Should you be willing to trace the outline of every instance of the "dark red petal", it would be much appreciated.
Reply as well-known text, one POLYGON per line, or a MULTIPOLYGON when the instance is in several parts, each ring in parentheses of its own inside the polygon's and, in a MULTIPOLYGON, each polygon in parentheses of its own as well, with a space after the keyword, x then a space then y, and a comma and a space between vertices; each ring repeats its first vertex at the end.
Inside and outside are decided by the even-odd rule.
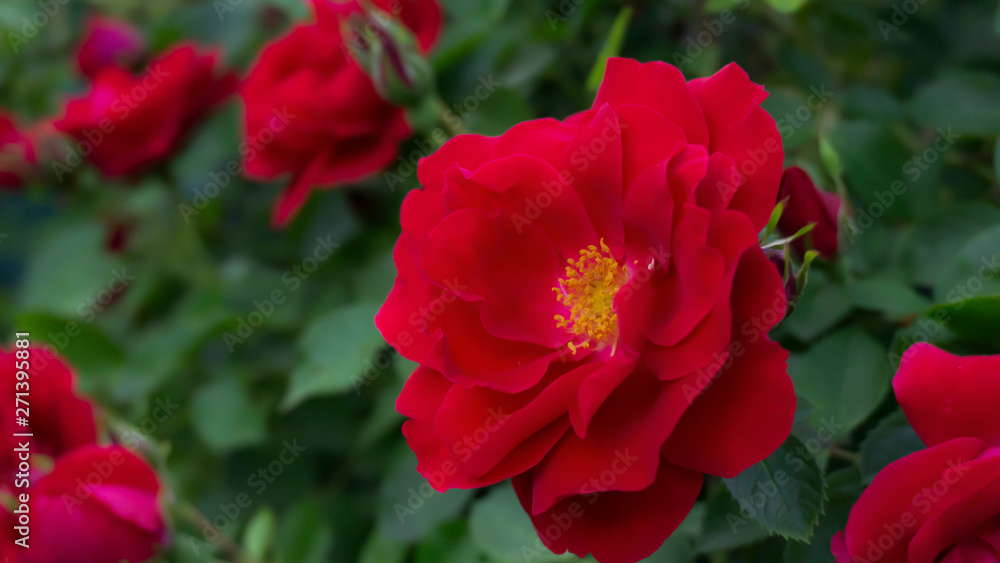
POLYGON ((732 351, 730 355, 731 367, 723 366, 710 385, 695 398, 664 446, 664 455, 671 463, 709 474, 730 478, 770 455, 789 435, 795 412, 795 396, 791 381, 786 372, 787 352, 775 343, 764 340, 757 344, 746 346, 742 354, 732 351))
POLYGON ((783 168, 784 154, 781 138, 774 120, 762 108, 754 107, 743 121, 732 125, 724 134, 717 138, 713 138, 712 152, 720 152, 734 160, 737 169, 745 179, 744 183, 737 188, 728 207, 741 211, 747 215, 756 230, 764 229, 775 205, 783 168))
MULTIPOLYGON (((570 552, 582 557, 589 553, 602 563, 634 563, 647 557, 659 548, 689 513, 701 489, 703 475, 661 462, 655 479, 648 488, 633 492, 590 490, 564 499, 543 512, 532 514, 533 485, 532 472, 528 472, 513 479, 514 487, 522 506, 529 514, 540 538, 555 554, 570 552)), ((599 481, 606 477, 603 472, 591 476, 599 481)), ((606 472, 614 476, 614 470, 609 466, 606 472)))
POLYGON ((683 130, 656 112, 644 106, 632 105, 625 105, 615 108, 621 127, 622 160, 621 169, 623 190, 626 194, 637 177, 648 169, 670 159, 684 150, 687 145, 683 130))
POLYGON ((596 97, 593 107, 599 107, 607 102, 613 107, 628 104, 645 106, 659 113, 682 129, 689 142, 709 146, 709 136, 703 112, 688 88, 682 73, 675 67, 659 61, 642 64, 632 59, 622 58, 609 58, 607 64, 604 79, 596 97))
POLYGON ((497 137, 487 137, 479 135, 465 134, 452 138, 438 149, 419 161, 417 173, 419 182, 423 186, 426 198, 433 198, 440 206, 439 195, 444 183, 445 172, 453 166, 473 172, 486 162, 492 159, 493 151, 498 141, 497 137))
POLYGON ((910 423, 927 446, 932 446, 957 437, 968 436, 980 438, 991 446, 1000 446, 1000 417, 996 411, 997 399, 1000 395, 1000 356, 955 356, 926 343, 916 343, 904 353, 893 383, 896 396, 910 423))
POLYGON ((718 150, 714 142, 726 134, 731 127, 740 122, 768 96, 763 87, 752 82, 744 70, 734 63, 730 63, 711 77, 689 81, 688 86, 702 110, 707 124, 711 141, 709 147, 712 152, 718 150))

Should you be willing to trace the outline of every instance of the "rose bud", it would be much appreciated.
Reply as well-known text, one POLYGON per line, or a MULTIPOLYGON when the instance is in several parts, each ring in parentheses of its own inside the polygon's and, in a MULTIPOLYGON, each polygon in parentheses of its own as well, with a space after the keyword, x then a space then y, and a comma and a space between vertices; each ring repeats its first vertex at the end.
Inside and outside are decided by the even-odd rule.
POLYGON ((53 563, 71 561, 75 563, 140 563, 151 559, 169 538, 158 496, 162 488, 157 475, 144 461, 121 446, 90 446, 81 447, 57 459, 51 472, 38 479, 29 490, 30 500, 30 548, 19 551, 17 563, 53 563))
POLYGON ((758 233, 768 224, 779 189, 784 155, 777 124, 760 105, 767 93, 734 63, 708 78, 689 81, 671 64, 611 58, 593 106, 564 120, 540 119, 519 123, 500 136, 459 135, 417 164, 421 188, 410 191, 401 207, 402 233, 393 251, 398 277, 374 324, 401 355, 420 364, 407 381, 395 405, 407 419, 402 429, 418 460, 418 470, 436 490, 485 487, 509 478, 541 541, 555 553, 591 554, 602 563, 635 563, 656 551, 692 510, 706 475, 731 478, 774 452, 790 434, 797 401, 786 367, 788 353, 766 335, 787 310, 783 279, 759 246, 758 233), (762 147, 753 175, 741 171, 748 147, 762 147), (552 528, 570 513, 573 526, 552 528), (486 433, 490 439, 472 443, 464 438, 486 433), (740 330, 753 324, 753 339, 740 330))
MULTIPOLYGON (((215 53, 201 54, 192 45, 181 45, 158 57, 140 74, 134 75, 121 68, 105 68, 92 83, 89 92, 68 102, 63 117, 55 121, 55 127, 75 138, 76 159, 89 151, 86 157, 106 175, 114 177, 136 173, 154 165, 177 149, 189 130, 213 108, 234 92, 237 84, 235 74, 217 71, 219 55, 215 53)), ((56 164, 57 176, 62 168, 56 164)))
POLYGON ((77 64, 81 73, 92 80, 96 80, 101 71, 108 67, 120 67, 128 70, 141 60, 145 54, 146 46, 145 40, 138 30, 126 22, 100 16, 90 16, 85 25, 84 38, 79 47, 77 54, 77 64))
POLYGON ((814 228, 802 238, 793 241, 792 246, 801 256, 806 250, 805 239, 811 240, 813 248, 823 257, 829 259, 836 255, 838 244, 838 215, 842 201, 836 194, 818 189, 804 170, 798 167, 789 167, 783 174, 777 201, 788 199, 786 207, 778 222, 778 229, 786 236, 792 236, 802 228, 810 224, 815 224, 814 228))
POLYGON ((0 188, 17 188, 22 186, 25 178, 30 174, 31 169, 36 162, 36 153, 31 139, 19 129, 13 119, 0 110, 0 188))
MULTIPOLYGON (((291 220, 304 204, 313 189, 340 185, 367 177, 387 166, 397 158, 399 143, 410 136, 411 130, 403 111, 383 99, 369 77, 354 58, 344 35, 352 17, 363 17, 365 13, 358 1, 339 2, 312 0, 316 19, 314 23, 296 25, 288 34, 267 46, 252 67, 240 91, 245 104, 246 170, 249 177, 269 180, 284 174, 291 174, 290 185, 275 203, 271 222, 279 227, 291 220)), ((390 14, 413 32, 421 52, 428 52, 436 40, 441 24, 441 12, 436 0, 378 0, 366 3, 378 8, 379 17, 390 14)), ((360 36, 370 37, 368 19, 362 19, 360 36)))
POLYGON ((375 11, 374 13, 354 14, 344 23, 350 29, 344 33, 348 48, 354 58, 370 76, 376 89, 381 97, 392 104, 405 106, 412 105, 421 100, 433 84, 433 76, 428 62, 421 56, 412 33, 409 29, 393 20, 383 12, 375 11))
POLYGON ((997 415, 997 401, 1000 396, 1000 356, 955 356, 928 344, 918 343, 910 347, 903 356, 893 383, 896 397, 911 425, 927 448, 908 455, 888 465, 878 473, 851 510, 845 530, 834 536, 831 549, 838 563, 877 561, 888 563, 926 562, 945 563, 994 562, 1000 559, 1000 419, 997 415))
POLYGON ((17 470, 18 460, 14 448, 25 441, 30 441, 30 448, 33 456, 42 455, 55 458, 77 447, 94 443, 97 437, 94 412, 90 403, 75 390, 75 376, 69 366, 45 348, 28 348, 28 360, 18 360, 16 348, 8 351, 0 350, 0 400, 3 404, 0 428, 3 443, 0 450, 0 466, 6 476, 17 470), (17 425, 18 415, 14 410, 17 392, 27 392, 31 417, 22 417, 30 422, 27 426, 17 425), (31 438, 13 436, 14 433, 32 433, 31 438), (19 362, 25 362, 29 365, 27 370, 18 369, 19 362), (23 371, 29 375, 27 379, 18 375, 23 371))

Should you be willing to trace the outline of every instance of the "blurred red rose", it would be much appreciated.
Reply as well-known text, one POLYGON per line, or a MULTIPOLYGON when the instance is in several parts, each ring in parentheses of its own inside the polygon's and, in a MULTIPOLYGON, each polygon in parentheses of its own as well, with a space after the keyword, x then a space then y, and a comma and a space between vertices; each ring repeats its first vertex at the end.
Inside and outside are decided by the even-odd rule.
POLYGON ((141 459, 120 446, 84 446, 57 459, 52 471, 41 478, 30 488, 30 533, 28 549, 15 548, 16 556, 12 563, 59 563, 71 561, 75 563, 137 563, 149 560, 167 540, 167 530, 159 502, 160 483, 154 471, 141 459))
POLYGON ((928 448, 899 459, 882 470, 853 507, 845 530, 834 537, 831 547, 838 563, 858 563, 876 561, 884 563, 959 563, 1000 561, 1000 419, 997 415, 997 399, 1000 395, 1000 356, 957 357, 927 344, 914 344, 905 354, 893 383, 897 399, 913 428, 928 448))
POLYGON ((19 362, 25 361, 17 358, 17 349, 6 351, 0 350, 0 399, 3 405, 3 417, 0 421, 0 429, 3 443, 0 447, 0 462, 4 476, 17 471, 18 459, 14 448, 20 443, 30 439, 31 453, 57 457, 80 446, 96 443, 97 435, 93 408, 87 400, 79 395, 75 388, 75 378, 69 366, 43 348, 27 348, 28 379, 17 378, 19 362), (17 392, 29 393, 25 398, 30 406, 30 426, 20 426, 16 425, 15 401, 17 392), (33 433, 31 439, 14 437, 13 433, 33 433))
POLYGON ((805 239, 811 239, 813 247, 823 258, 831 258, 836 254, 838 246, 838 215, 842 201, 836 194, 818 189, 804 170, 798 167, 790 167, 783 173, 778 200, 788 198, 788 203, 778 223, 779 230, 786 236, 792 236, 800 229, 812 223, 816 226, 803 238, 793 241, 792 245, 800 255, 806 250, 805 239))
POLYGON ((418 470, 439 490, 487 486, 510 477, 542 540, 555 552, 590 553, 604 563, 633 563, 653 553, 688 514, 701 488, 704 473, 731 478, 773 452, 790 433, 796 400, 786 368, 787 353, 766 335, 787 310, 781 276, 759 247, 757 236, 772 213, 782 171, 783 150, 775 122, 759 105, 767 94, 734 64, 711 77, 688 82, 669 64, 611 58, 593 108, 563 121, 544 119, 520 123, 498 138, 462 134, 419 163, 418 177, 423 188, 408 194, 401 212, 402 233, 393 253, 399 276, 375 322, 385 338, 405 357, 420 363, 397 401, 397 409, 409 419, 402 428, 419 461, 418 470))
POLYGON ((84 36, 77 53, 77 64, 81 73, 94 81, 106 67, 119 67, 128 69, 141 60, 145 52, 145 40, 138 30, 126 22, 100 16, 92 16, 86 22, 84 36))
POLYGON ((201 54, 191 45, 181 45, 158 57, 140 75, 134 75, 121 68, 107 67, 96 76, 88 93, 68 102, 63 117, 54 122, 55 127, 76 139, 75 154, 92 162, 108 176, 119 176, 131 174, 153 165, 176 149, 188 131, 210 110, 236 90, 236 76, 230 73, 220 73, 217 68, 219 56, 215 53, 201 54))
POLYGON ((30 168, 36 161, 35 149, 29 137, 19 129, 13 119, 0 110, 0 188, 17 188, 23 184, 24 177, 30 168))
MULTIPOLYGON (((317 22, 296 26, 290 33, 267 46, 253 66, 241 89, 245 105, 245 133, 247 137, 243 150, 247 174, 267 180, 291 172, 291 183, 276 204, 272 216, 274 225, 285 225, 304 204, 311 190, 321 185, 331 186, 360 179, 386 167, 398 155, 398 144, 411 134, 403 111, 380 98, 369 78, 351 56, 342 29, 348 22, 347 17, 363 10, 357 1, 333 2, 327 0, 312 0, 317 22)), ((441 12, 436 0, 374 0, 372 4, 397 18, 413 30, 422 49, 429 50, 437 37, 441 23, 441 12)))

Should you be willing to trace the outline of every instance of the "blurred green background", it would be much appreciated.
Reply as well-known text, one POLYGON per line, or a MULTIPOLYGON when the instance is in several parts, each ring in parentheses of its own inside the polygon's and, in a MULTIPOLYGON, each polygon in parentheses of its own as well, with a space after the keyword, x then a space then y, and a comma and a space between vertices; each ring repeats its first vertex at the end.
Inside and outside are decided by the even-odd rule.
MULTIPOLYGON (((136 183, 108 180, 88 166, 63 183, 34 184, 20 192, 0 192, 0 336, 8 344, 17 329, 55 346, 78 370, 81 387, 101 404, 114 435, 141 439, 163 473, 178 517, 173 546, 163 560, 184 562, 223 560, 309 562, 447 563, 575 560, 545 553, 507 483, 484 490, 430 494, 403 439, 393 401, 414 365, 390 352, 371 321, 395 279, 390 250, 399 231, 397 208, 416 178, 404 163, 353 187, 317 193, 287 230, 269 228, 271 203, 285 184, 232 179, 214 196, 204 188, 239 155, 241 107, 235 97, 202 124, 179 156, 136 183), (112 253, 107 242, 117 232, 126 244, 112 253), (223 539, 201 525, 204 516, 223 532, 223 539)), ((519 121, 548 115, 560 118, 589 107, 607 53, 677 64, 688 77, 706 76, 733 60, 772 93, 764 105, 779 123, 789 163, 804 166, 822 187, 849 195, 855 222, 843 232, 842 260, 816 265, 797 309, 774 333, 793 354, 789 367, 801 401, 795 433, 827 474, 816 476, 826 497, 810 543, 772 537, 755 522, 732 523, 741 511, 719 480, 709 481, 693 515, 649 562, 829 561, 829 537, 842 526, 854 498, 878 468, 919 446, 888 391, 896 356, 910 342, 929 339, 962 353, 999 353, 1000 223, 996 135, 1000 132, 1000 21, 995 0, 787 0, 633 1, 443 0, 448 20, 432 59, 441 96, 469 132, 497 134, 519 121), (502 84, 484 100, 473 97, 482 76, 502 84), (832 419, 840 426, 832 440, 816 441, 817 431, 832 419)), ((228 64, 243 73, 265 42, 310 14, 302 0, 64 0, 45 26, 14 55, 9 39, 41 5, 34 0, 0 2, 0 105, 28 124, 59 114, 66 96, 84 89, 71 60, 86 15, 94 11, 125 18, 141 28, 155 50, 185 39, 224 48, 228 64)), ((400 148, 403 158, 424 154, 438 133, 427 127, 400 148)))

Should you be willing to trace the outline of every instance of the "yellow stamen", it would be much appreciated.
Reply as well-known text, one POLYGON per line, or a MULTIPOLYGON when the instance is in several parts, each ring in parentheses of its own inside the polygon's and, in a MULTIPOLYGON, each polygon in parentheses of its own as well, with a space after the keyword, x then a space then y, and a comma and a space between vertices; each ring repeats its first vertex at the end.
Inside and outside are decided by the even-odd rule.
POLYGON ((628 272, 624 266, 620 266, 602 238, 599 246, 591 245, 580 251, 580 256, 577 260, 569 259, 564 275, 553 289, 557 294, 557 300, 569 309, 569 316, 555 315, 557 327, 566 329, 573 334, 583 338, 580 342, 567 345, 574 355, 578 349, 590 349, 592 341, 597 348, 612 344, 612 355, 617 346, 618 332, 618 318, 614 306, 614 298, 619 289, 628 279, 628 272))

